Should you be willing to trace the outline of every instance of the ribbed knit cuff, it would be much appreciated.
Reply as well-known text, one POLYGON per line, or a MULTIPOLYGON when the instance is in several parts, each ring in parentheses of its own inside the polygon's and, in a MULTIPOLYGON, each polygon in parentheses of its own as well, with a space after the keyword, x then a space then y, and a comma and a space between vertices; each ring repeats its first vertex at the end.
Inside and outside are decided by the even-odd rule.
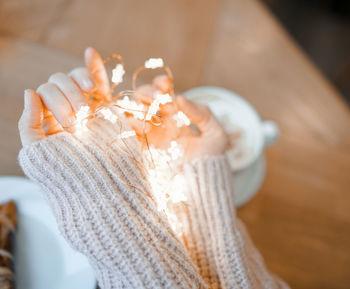
POLYGON ((249 267, 245 259, 245 255, 242 249, 243 244, 236 226, 236 217, 233 202, 232 176, 228 162, 225 156, 221 155, 198 160, 185 164, 184 168, 185 176, 190 187, 188 198, 189 207, 183 222, 187 224, 185 233, 193 260, 197 263, 200 268, 202 277, 209 284, 214 288, 253 288, 249 278, 249 267))
POLYGON ((261 256, 252 243, 242 223, 236 217, 233 197, 232 176, 229 164, 225 156, 221 155, 201 159, 185 164, 184 171, 189 187, 187 211, 181 215, 187 243, 192 259, 199 267, 201 276, 211 288, 264 288, 268 289, 279 288, 289 288, 285 283, 268 272, 261 256))
POLYGON ((41 185, 56 218, 60 231, 72 247, 86 255, 94 268, 103 289, 126 288, 206 288, 187 254, 172 232, 167 223, 157 212, 139 157, 140 153, 136 137, 121 140, 117 138, 119 131, 104 120, 97 120, 89 123, 89 131, 80 136, 67 133, 62 133, 52 136, 23 148, 19 155, 19 162, 26 175, 41 185))

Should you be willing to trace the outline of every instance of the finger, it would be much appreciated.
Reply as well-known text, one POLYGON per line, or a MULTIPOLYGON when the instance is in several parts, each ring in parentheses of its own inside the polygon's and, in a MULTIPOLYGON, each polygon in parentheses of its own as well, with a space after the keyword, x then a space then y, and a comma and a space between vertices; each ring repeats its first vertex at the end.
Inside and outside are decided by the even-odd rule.
POLYGON ((51 83, 46 83, 38 87, 37 91, 41 97, 42 100, 47 109, 50 110, 56 119, 61 125, 63 128, 71 132, 75 131, 74 130, 75 119, 75 114, 69 102, 63 94, 58 88, 57 86, 51 83))
MULTIPOLYGON (((164 94, 170 93, 172 90, 172 81, 170 77, 166 75, 162 75, 155 77, 153 80, 153 85, 159 93, 164 94)), ((169 102, 171 103, 167 103, 164 105, 160 105, 160 107, 159 112, 160 116, 165 117, 173 115, 175 113, 177 109, 173 102, 169 102)))
POLYGON ((180 110, 186 115, 187 115, 191 122, 197 126, 201 133, 206 133, 204 132, 212 131, 217 129, 221 129, 220 125, 213 115, 210 110, 207 106, 195 103, 187 99, 181 95, 176 96, 176 102, 180 110))
POLYGON ((45 133, 41 126, 43 121, 43 105, 41 101, 40 97, 34 90, 28 89, 24 91, 24 109, 18 125, 21 141, 23 146, 28 145, 35 141, 43 139, 46 137, 45 133))
POLYGON ((77 83, 81 90, 85 91, 86 92, 91 92, 94 90, 95 90, 96 85, 94 80, 87 68, 83 67, 80 67, 73 70, 69 73, 69 76, 77 83))
POLYGON ((163 93, 169 93, 172 89, 173 86, 172 81, 170 77, 166 75, 162 75, 155 77, 153 80, 153 85, 159 90, 163 93))
POLYGON ((147 122, 137 119, 133 117, 129 117, 127 118, 128 122, 133 130, 135 130, 136 134, 142 136, 146 133, 148 133, 150 128, 150 124, 147 122))
POLYGON ((63 73, 56 73, 49 77, 49 83, 55 84, 64 95, 70 103, 76 113, 78 111, 82 105, 86 105, 87 103, 87 99, 82 93, 78 86, 76 84, 70 77, 63 73))
POLYGON ((51 111, 44 107, 44 119, 42 125, 42 127, 46 135, 53 135, 64 131, 62 127, 58 122, 53 115, 51 111))
POLYGON ((153 102, 155 93, 157 92, 157 89, 152 85, 146 84, 148 85, 143 85, 137 88, 135 95, 135 100, 139 102, 141 102, 146 105, 150 105, 153 102))
POLYGON ((85 50, 85 62, 89 72, 90 72, 94 79, 96 84, 96 91, 99 96, 101 99, 109 102, 111 99, 109 81, 108 77, 103 60, 98 52, 93 48, 90 47, 85 50))

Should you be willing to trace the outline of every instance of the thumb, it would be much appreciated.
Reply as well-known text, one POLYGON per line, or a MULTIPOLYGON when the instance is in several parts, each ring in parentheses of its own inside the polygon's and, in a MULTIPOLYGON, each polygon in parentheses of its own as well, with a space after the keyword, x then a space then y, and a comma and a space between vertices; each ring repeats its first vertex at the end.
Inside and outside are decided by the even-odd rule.
POLYGON ((39 95, 33 90, 27 89, 24 93, 24 109, 18 125, 19 129, 20 136, 23 146, 31 143, 35 141, 40 140, 46 137, 45 133, 41 125, 42 125, 44 116, 44 108, 41 100, 39 95))
POLYGON ((180 110, 184 112, 190 120, 193 123, 197 126, 201 133, 204 133, 210 130, 215 126, 217 121, 213 115, 208 107, 204 105, 195 103, 189 100, 183 96, 179 94, 176 98, 176 102, 180 110))
POLYGON ((95 80, 97 89, 96 90, 99 99, 107 101, 111 100, 109 80, 108 77, 103 60, 98 52, 93 48, 90 47, 85 50, 85 63, 89 71, 95 80))

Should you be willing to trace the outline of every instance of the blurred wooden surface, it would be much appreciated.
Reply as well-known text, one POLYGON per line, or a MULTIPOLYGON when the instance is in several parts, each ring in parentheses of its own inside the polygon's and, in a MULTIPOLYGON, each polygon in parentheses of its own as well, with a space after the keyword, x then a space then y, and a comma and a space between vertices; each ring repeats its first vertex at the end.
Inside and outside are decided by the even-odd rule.
POLYGON ((43 1, 5 0, 0 2, 0 82, 2 90, 0 112, 0 174, 21 174, 15 159, 20 146, 17 134, 17 123, 22 107, 23 90, 28 87, 35 88, 53 72, 66 71, 82 63, 81 56, 85 46, 94 46, 106 56, 114 52, 121 52, 127 63, 130 72, 150 56, 162 56, 173 69, 178 91, 202 84, 222 86, 235 91, 247 98, 257 109, 263 118, 274 119, 281 126, 281 138, 277 145, 267 150, 268 170, 266 180, 258 195, 237 213, 247 225, 256 245, 262 253, 270 270, 281 276, 294 288, 350 288, 350 116, 349 109, 333 88, 310 62, 265 8, 257 0, 173 0, 169 1, 107 0, 100 1, 66 0, 43 1))

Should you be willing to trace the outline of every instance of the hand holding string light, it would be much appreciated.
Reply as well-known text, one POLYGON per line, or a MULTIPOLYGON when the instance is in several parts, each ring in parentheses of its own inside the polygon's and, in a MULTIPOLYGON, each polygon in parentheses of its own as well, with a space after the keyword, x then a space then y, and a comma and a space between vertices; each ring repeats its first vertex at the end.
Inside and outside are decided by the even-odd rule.
MULTIPOLYGON (((134 130, 128 131, 117 131, 115 139, 121 139, 128 138, 136 134, 145 146, 145 167, 147 171, 153 194, 159 210, 165 213, 174 231, 181 237, 182 231, 180 222, 178 222, 176 213, 179 207, 186 203, 186 189, 181 171, 182 161, 201 157, 220 154, 224 152, 228 143, 227 137, 219 123, 207 107, 193 103, 182 96, 175 97, 170 69, 164 67, 169 75, 155 78, 152 85, 143 86, 133 91, 124 91, 113 97, 113 92, 115 88, 122 80, 124 69, 122 58, 116 54, 111 58, 117 58, 119 62, 113 72, 113 79, 114 85, 110 86, 103 60, 94 49, 88 48, 85 53, 86 68, 76 68, 68 75, 61 73, 52 74, 48 82, 40 86, 37 90, 25 90, 25 107, 19 123, 20 134, 23 145, 28 145, 33 142, 64 131, 75 133, 82 133, 87 130, 86 123, 93 117, 102 117, 114 123, 118 118, 111 112, 114 108, 127 114, 129 122, 134 130), (199 130, 194 130, 189 126, 191 121, 199 130)), ((135 88, 137 74, 148 67, 147 61, 144 66, 135 72, 133 84, 135 88)), ((151 62, 150 69, 160 67, 151 62)))
MULTIPOLYGON (((36 91, 29 89, 25 91, 25 108, 19 123, 21 139, 24 145, 51 135, 59 133, 65 130, 73 132, 77 129, 76 124, 77 114, 81 113, 87 118, 103 105, 109 104, 112 100, 112 93, 117 84, 122 81, 122 77, 124 73, 124 63, 121 57, 115 54, 103 61, 97 51, 89 47, 85 52, 85 59, 86 67, 80 67, 73 70, 67 75, 60 73, 53 74, 46 83, 41 85, 36 91), (121 62, 116 65, 117 71, 112 79, 114 83, 111 88, 104 63, 112 58, 116 58, 121 62), (84 111, 83 106, 88 109, 84 111)), ((142 86, 136 90, 135 99, 136 108, 129 109, 129 116, 133 111, 138 117, 128 119, 142 141, 142 134, 146 133, 148 140, 157 147, 163 148, 173 140, 178 139, 185 146, 187 159, 198 158, 207 155, 222 154, 227 146, 227 138, 222 128, 207 107, 193 103, 181 96, 175 98, 171 72, 169 68, 165 66, 168 76, 162 76, 155 78, 152 85, 142 86), (159 109, 152 117, 158 120, 145 119, 141 125, 139 121, 142 115, 147 117, 146 110, 152 103, 156 94, 165 95, 169 94, 173 101, 159 105, 159 109), (200 135, 188 127, 184 126, 179 136, 179 120, 175 117, 184 113, 200 130, 200 135), (156 125, 161 116, 161 125, 156 125)), ((136 76, 144 69, 158 68, 165 64, 159 63, 161 59, 151 59, 136 71, 133 78, 133 85, 136 89, 136 76)), ((186 117, 180 117, 180 121, 186 121, 186 117)), ((122 105, 116 106, 123 110, 122 105)), ((122 94, 116 96, 121 98, 122 94)))
POLYGON ((25 90, 24 97, 24 109, 19 122, 19 128, 21 140, 23 145, 28 145, 33 142, 64 131, 74 132, 76 123, 77 115, 83 106, 87 107, 93 110, 101 104, 110 102, 111 98, 109 82, 103 60, 94 48, 87 48, 85 52, 85 59, 86 67, 80 67, 73 70, 67 75, 63 73, 56 73, 51 75, 47 83, 40 85, 36 91, 29 89, 25 90), (94 94, 94 99, 88 96, 94 94))
MULTIPOLYGON (((132 127, 135 131, 144 148, 147 149, 147 144, 152 145, 156 148, 165 149, 169 147, 172 141, 176 141, 183 146, 185 159, 189 160, 206 156, 223 154, 228 144, 227 136, 222 127, 210 111, 208 107, 203 105, 194 103, 187 99, 181 95, 175 97, 174 102, 170 102, 159 106, 159 110, 157 114, 161 121, 159 126, 154 125, 149 120, 145 123, 138 119, 132 118, 128 118, 132 127), (183 113, 196 128, 185 125, 179 125, 179 121, 176 116, 180 113, 183 113)), ((147 107, 151 105, 154 100, 154 96, 158 93, 166 94, 169 93, 173 86, 168 76, 162 75, 154 79, 152 85, 143 85, 136 90, 136 100, 147 107)))

